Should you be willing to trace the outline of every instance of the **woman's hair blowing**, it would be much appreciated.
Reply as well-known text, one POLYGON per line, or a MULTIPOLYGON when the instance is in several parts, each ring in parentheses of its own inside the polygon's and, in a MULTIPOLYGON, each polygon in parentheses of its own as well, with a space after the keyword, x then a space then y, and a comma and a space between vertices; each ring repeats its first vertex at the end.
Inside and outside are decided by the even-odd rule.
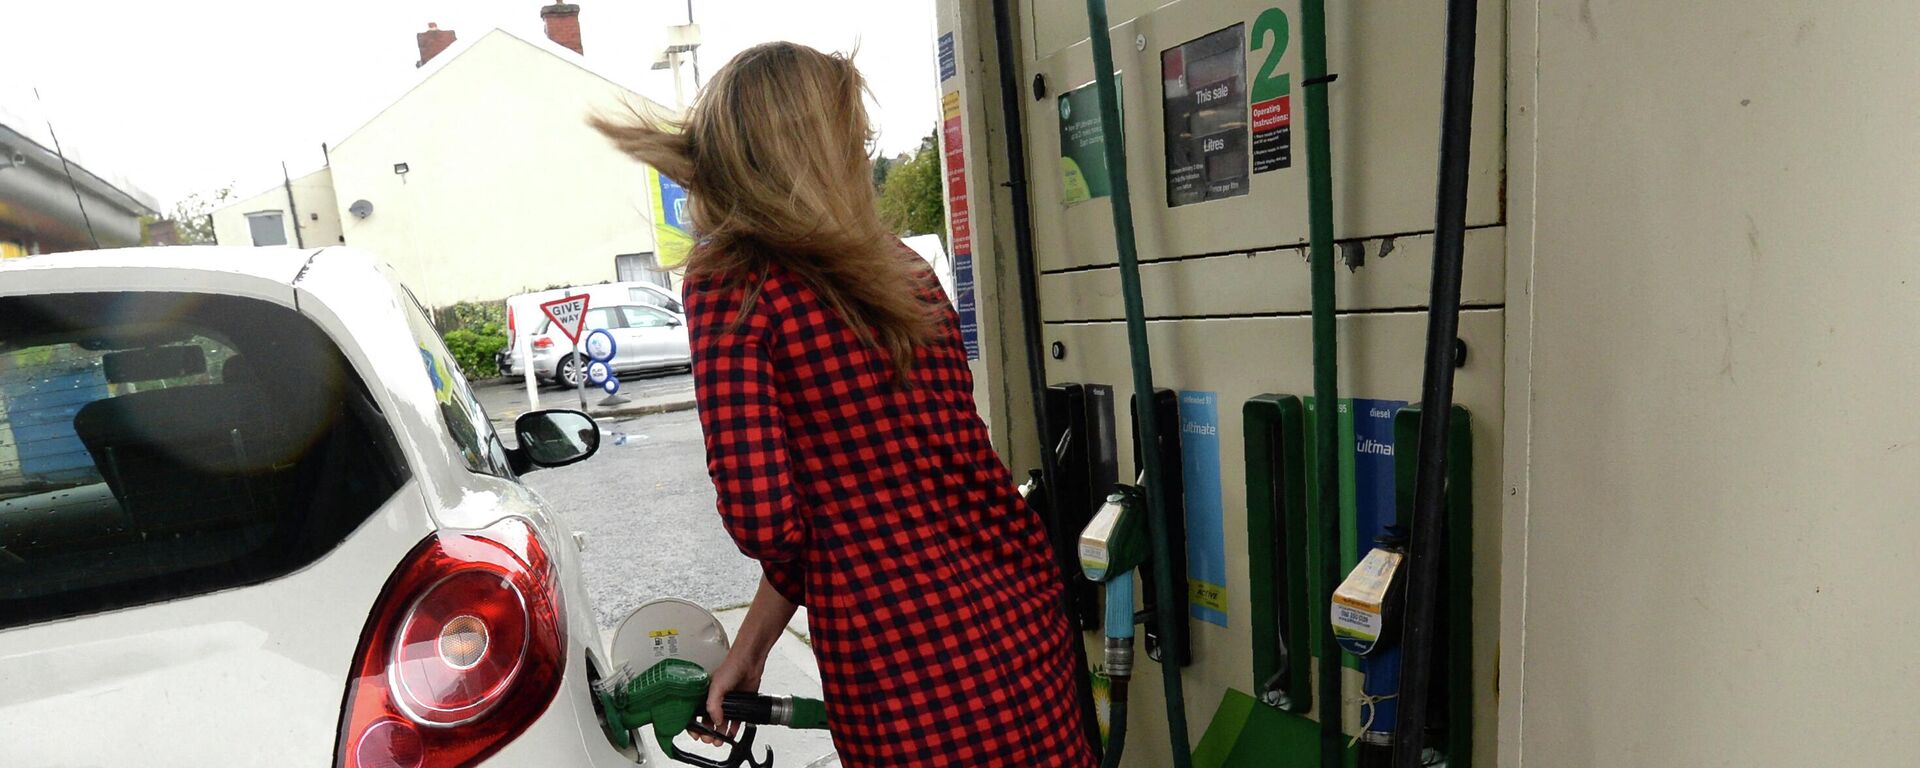
POLYGON ((923 262, 908 256, 878 217, 867 148, 871 135, 863 100, 864 82, 851 60, 788 42, 762 44, 744 51, 713 75, 682 122, 638 112, 615 119, 595 115, 588 121, 624 152, 686 187, 698 241, 688 260, 688 273, 742 285, 748 291, 742 314, 752 307, 770 264, 776 262, 810 285, 863 341, 888 351, 904 384, 918 346, 935 336, 937 313, 928 300, 930 277, 923 262))

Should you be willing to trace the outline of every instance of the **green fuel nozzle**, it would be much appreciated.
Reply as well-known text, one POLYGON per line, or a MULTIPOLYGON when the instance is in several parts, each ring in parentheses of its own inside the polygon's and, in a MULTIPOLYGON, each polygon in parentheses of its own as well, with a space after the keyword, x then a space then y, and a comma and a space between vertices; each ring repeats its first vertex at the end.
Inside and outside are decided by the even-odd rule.
POLYGON ((770 747, 762 761, 751 757, 756 724, 803 728, 826 728, 824 702, 800 697, 778 697, 744 693, 729 693, 723 707, 727 718, 747 725, 737 740, 723 736, 697 721, 706 701, 711 678, 699 664, 683 659, 666 658, 638 675, 622 675, 603 681, 596 686, 600 707, 610 732, 625 746, 632 730, 651 724, 661 752, 673 760, 705 768, 773 768, 773 755, 770 747), (687 731, 719 738, 733 748, 725 760, 717 760, 679 751, 672 740, 679 734, 687 731))

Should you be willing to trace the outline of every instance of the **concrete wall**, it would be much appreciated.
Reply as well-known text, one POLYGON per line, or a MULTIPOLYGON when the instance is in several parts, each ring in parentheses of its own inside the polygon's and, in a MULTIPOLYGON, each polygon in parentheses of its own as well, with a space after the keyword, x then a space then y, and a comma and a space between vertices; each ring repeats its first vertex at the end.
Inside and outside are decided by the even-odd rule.
POLYGON ((1578 3, 1514 3, 1510 113, 1511 254, 1507 544, 1501 764, 1541 766, 1920 765, 1920 658, 1911 646, 1920 618, 1913 586, 1920 540, 1920 411, 1913 407, 1914 329, 1920 326, 1920 194, 1920 103, 1914 96, 1920 6, 1901 0, 1811 4, 1786 0, 1590 0, 1578 3))
POLYGON ((615 278, 615 255, 653 250, 643 167, 620 154, 583 122, 590 109, 619 110, 623 99, 639 97, 546 50, 495 30, 467 47, 442 54, 439 70, 331 151, 333 174, 346 240, 387 260, 424 303, 434 307, 462 300, 490 300, 551 285, 595 283, 615 278), (345 214, 346 208, 362 198, 372 203, 373 213, 364 220, 345 214), (408 164, 405 176, 393 172, 397 163, 408 164))
POLYGON ((252 246, 247 214, 264 211, 279 211, 284 213, 287 245, 304 244, 307 248, 341 244, 340 207, 336 204, 331 170, 324 168, 291 181, 293 202, 297 207, 299 231, 297 240, 294 229, 295 217, 288 213, 288 190, 280 185, 216 210, 213 214, 216 242, 225 245, 252 246))

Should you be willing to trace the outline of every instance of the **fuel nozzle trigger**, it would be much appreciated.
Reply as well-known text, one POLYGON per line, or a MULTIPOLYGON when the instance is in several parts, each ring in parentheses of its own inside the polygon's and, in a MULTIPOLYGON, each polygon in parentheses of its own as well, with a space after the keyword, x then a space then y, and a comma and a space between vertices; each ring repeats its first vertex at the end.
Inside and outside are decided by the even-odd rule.
POLYGON ((727 757, 720 760, 670 750, 666 753, 676 761, 704 768, 773 768, 774 756, 771 748, 767 746, 764 761, 753 760, 752 750, 757 731, 753 724, 745 724, 739 739, 730 738, 700 723, 694 722, 687 727, 688 732, 714 737, 729 745, 731 749, 727 757))

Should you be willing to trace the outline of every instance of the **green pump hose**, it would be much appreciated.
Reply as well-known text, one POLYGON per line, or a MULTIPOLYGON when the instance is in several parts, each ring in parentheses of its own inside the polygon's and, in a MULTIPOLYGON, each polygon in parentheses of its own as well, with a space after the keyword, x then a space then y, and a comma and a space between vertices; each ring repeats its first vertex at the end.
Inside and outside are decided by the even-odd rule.
MULTIPOLYGON (((1155 414, 1151 411, 1155 400, 1132 216, 1126 158, 1105 0, 1086 0, 1105 155, 1110 182, 1112 215, 1124 302, 1141 446, 1159 446, 1155 414)), ((1155 616, 1162 639, 1163 679, 1173 768, 1187 768, 1192 761, 1179 660, 1187 657, 1184 636, 1177 629, 1188 617, 1160 609, 1155 616)), ((1164 476, 1157 449, 1142 450, 1148 493, 1148 519, 1155 563, 1172 563, 1164 476)), ((1153 585, 1159 606, 1175 606, 1178 594, 1171 568, 1155 568, 1153 585)))
MULTIPOLYGON (((1309 227, 1314 383, 1313 387, 1317 410, 1314 435, 1319 549, 1319 604, 1324 617, 1340 579, 1340 486, 1338 470, 1336 309, 1334 277, 1332 186, 1326 44, 1326 26, 1323 0, 1302 0, 1302 35, 1309 185, 1309 227)), ((1320 765, 1324 768, 1343 768, 1346 747, 1343 726, 1341 653, 1332 634, 1332 624, 1323 619, 1317 705, 1321 734, 1320 765)))

